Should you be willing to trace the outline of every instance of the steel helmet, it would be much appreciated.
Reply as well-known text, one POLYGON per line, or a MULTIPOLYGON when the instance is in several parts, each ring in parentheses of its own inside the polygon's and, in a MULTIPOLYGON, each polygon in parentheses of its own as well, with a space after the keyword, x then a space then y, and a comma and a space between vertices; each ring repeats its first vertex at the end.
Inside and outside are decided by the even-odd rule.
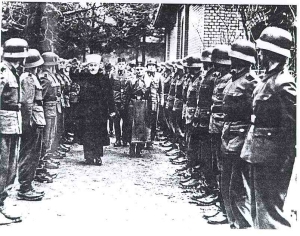
POLYGON ((213 47, 209 47, 202 51, 201 56, 201 61, 204 62, 211 62, 211 57, 213 49, 213 47))
POLYGON ((38 50, 34 49, 29 49, 28 52, 28 56, 25 61, 25 68, 28 68, 37 67, 45 63, 44 62, 44 61, 38 50))
POLYGON ((212 52, 211 61, 214 63, 225 65, 231 65, 231 61, 228 54, 230 50, 230 46, 228 45, 219 45, 215 46, 212 52))
POLYGON ((236 40, 231 46, 231 50, 229 52, 229 56, 235 58, 249 62, 253 64, 255 64, 256 60, 256 51, 254 43, 244 39, 238 39, 240 40, 236 40))
POLYGON ((257 48, 262 49, 264 49, 284 56, 288 58, 292 57, 291 56, 290 50, 292 45, 292 35, 286 30, 276 27, 271 26, 263 30, 259 38, 256 42, 257 44, 257 48))
POLYGON ((28 44, 26 40, 19 38, 12 38, 6 41, 5 42, 3 48, 3 57, 6 58, 26 58, 27 56, 28 48, 28 44))
POLYGON ((183 60, 183 66, 186 67, 201 67, 202 62, 200 56, 201 55, 192 55, 185 57, 183 60))
POLYGON ((44 65, 49 66, 53 66, 58 64, 58 57, 59 59, 58 55, 52 52, 46 52, 42 54, 42 57, 44 61, 44 65))

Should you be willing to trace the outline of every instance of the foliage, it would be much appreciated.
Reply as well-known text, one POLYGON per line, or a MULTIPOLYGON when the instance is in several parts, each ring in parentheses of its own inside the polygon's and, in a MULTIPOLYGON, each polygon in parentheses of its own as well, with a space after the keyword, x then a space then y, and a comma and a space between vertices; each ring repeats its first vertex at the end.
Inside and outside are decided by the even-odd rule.
POLYGON ((72 57, 85 54, 88 49, 91 52, 102 52, 109 53, 116 49, 120 48, 141 47, 141 38, 149 35, 162 37, 162 31, 154 28, 152 23, 158 4, 141 4, 101 3, 61 3, 57 2, 53 3, 35 3, 13 2, 2 2, 2 43, 9 38, 14 37, 20 37, 26 39, 31 47, 36 48, 42 51, 55 51, 65 57, 72 57))

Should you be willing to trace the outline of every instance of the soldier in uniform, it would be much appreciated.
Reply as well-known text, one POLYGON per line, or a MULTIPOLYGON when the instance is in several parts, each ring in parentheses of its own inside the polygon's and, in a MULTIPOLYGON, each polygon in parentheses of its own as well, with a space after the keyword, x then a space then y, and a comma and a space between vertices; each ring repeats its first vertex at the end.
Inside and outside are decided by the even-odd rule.
POLYGON ((123 146, 127 146, 130 138, 130 125, 128 108, 130 99, 130 95, 129 93, 131 84, 129 72, 126 69, 126 62, 124 58, 118 58, 117 68, 115 72, 110 79, 111 79, 112 86, 114 95, 114 100, 116 111, 116 116, 114 122, 116 141, 114 145, 116 147, 121 147, 121 137, 123 146), (122 129, 121 126, 121 119, 122 121, 122 129))
POLYGON ((21 102, 20 80, 18 72, 17 74, 17 69, 27 56, 28 45, 25 40, 18 38, 13 38, 5 41, 3 48, 3 61, 0 66, 0 97, 1 95, 0 104, 0 225, 21 222, 21 217, 13 214, 4 206, 4 202, 8 195, 7 190, 14 182, 17 170, 17 163, 19 155, 20 135, 22 131, 21 122, 21 113, 20 111, 21 107, 20 100, 21 102))
POLYGON ((60 111, 61 113, 60 94, 60 85, 59 81, 55 78, 55 67, 57 64, 58 56, 54 53, 50 52, 46 52, 42 54, 44 62, 42 69, 38 76, 41 85, 43 89, 43 106, 45 115, 46 123, 44 130, 43 138, 42 159, 45 168, 54 169, 59 168, 59 164, 52 159, 53 154, 56 150, 57 146, 54 145, 55 140, 57 131, 57 112, 60 111))
POLYGON ((224 94, 223 101, 224 125, 222 133, 222 144, 221 148, 222 154, 221 185, 221 192, 224 203, 229 224, 234 228, 246 228, 252 226, 248 223, 250 215, 249 212, 250 205, 245 206, 244 201, 246 197, 242 190, 243 188, 241 171, 243 171, 243 176, 248 179, 249 165, 240 158, 241 150, 243 146, 246 134, 251 122, 252 102, 252 94, 258 80, 255 74, 250 71, 251 64, 255 64, 256 60, 256 52, 254 44, 246 40, 238 40, 232 44, 229 54, 231 58, 232 78, 230 79, 223 92, 224 94), (248 209, 245 213, 244 209, 248 209))
POLYGON ((182 60, 178 60, 175 65, 176 67, 176 75, 175 94, 173 110, 174 119, 175 137, 175 141, 179 143, 179 149, 172 150, 166 154, 170 156, 174 155, 179 154, 179 152, 183 153, 184 151, 184 121, 182 117, 183 103, 183 97, 182 90, 183 92, 184 74, 184 68, 182 62, 182 60))
POLYGON ((136 67, 136 71, 135 78, 132 82, 131 91, 130 90, 131 98, 130 111, 132 131, 130 146, 129 153, 131 157, 141 157, 141 151, 147 142, 152 141, 150 136, 151 132, 149 124, 148 108, 147 105, 148 100, 147 96, 149 96, 146 91, 147 91, 146 86, 144 79, 144 75, 143 71, 144 69, 140 63, 136 67))
POLYGON ((176 80, 176 75, 175 62, 169 62, 171 63, 166 63, 166 65, 170 65, 170 68, 172 68, 172 70, 170 74, 169 73, 168 86, 165 87, 169 87, 168 91, 168 93, 166 88, 164 88, 164 92, 167 92, 166 106, 165 111, 165 115, 169 129, 169 135, 168 140, 169 138, 170 143, 166 143, 163 147, 169 147, 171 148, 166 151, 170 151, 177 148, 175 144, 175 118, 173 114, 173 110, 175 98, 176 80))
POLYGON ((244 181, 245 188, 250 190, 249 196, 251 196, 251 211, 252 221, 255 228, 264 229, 275 229, 291 226, 283 212, 283 208, 292 173, 295 158, 296 132, 296 89, 295 80, 286 67, 287 61, 291 56, 290 50, 292 45, 292 36, 288 31, 275 27, 268 27, 262 31, 257 43, 257 47, 259 50, 259 56, 262 66, 267 70, 257 85, 253 93, 251 126, 248 132, 241 154, 241 158, 250 163, 251 172, 250 177, 250 181, 244 181))
POLYGON ((162 75, 164 78, 162 84, 161 103, 163 112, 162 116, 163 122, 163 135, 166 137, 170 137, 170 126, 168 116, 168 110, 166 107, 168 95, 170 89, 170 85, 172 77, 172 69, 173 69, 172 65, 168 62, 166 62, 164 71, 162 75))
POLYGON ((186 160, 179 160, 176 162, 182 163, 186 162, 188 171, 187 175, 181 180, 180 185, 184 188, 196 187, 199 183, 195 174, 197 174, 193 172, 193 167, 198 166, 199 146, 199 136, 198 129, 192 126, 197 105, 197 101, 199 94, 200 83, 202 80, 202 69, 201 71, 202 64, 200 56, 194 55, 186 58, 184 65, 188 68, 189 78, 186 99, 186 108, 185 115, 186 129, 187 135, 186 137, 187 143, 186 160))
POLYGON ((214 191, 215 177, 213 173, 212 163, 211 146, 211 137, 209 131, 210 110, 212 105, 212 99, 214 84, 214 74, 215 70, 213 64, 211 60, 211 56, 213 48, 208 48, 202 51, 201 58, 205 72, 203 79, 200 84, 198 101, 196 110, 193 122, 193 126, 199 130, 199 134, 200 142, 199 141, 200 161, 201 171, 204 178, 205 183, 203 184, 202 189, 197 195, 193 196, 193 200, 198 200, 210 194, 214 191))
MULTIPOLYGON (((223 91, 226 85, 231 77, 230 71, 231 61, 228 54, 230 49, 229 45, 218 45, 214 47, 212 53, 211 60, 214 64, 215 71, 213 77, 214 75, 214 86, 213 90, 212 99, 213 103, 211 109, 211 113, 209 126, 209 130, 211 137, 211 145, 213 168, 216 180, 219 187, 220 187, 220 181, 221 159, 221 136, 223 128, 224 122, 224 115, 222 110, 223 96, 223 91)), ((201 199, 198 204, 201 205, 205 205, 212 204, 220 200, 221 210, 218 214, 214 216, 209 218, 208 223, 211 224, 223 224, 228 222, 224 205, 222 198, 218 192, 214 192, 213 194, 208 196, 207 198, 201 199)))
MULTIPOLYGON (((148 97, 148 103, 151 125, 150 123, 151 133, 151 141, 155 141, 154 140, 156 134, 158 107, 160 102, 161 86, 161 80, 162 82, 161 74, 157 72, 157 62, 155 59, 151 58, 147 60, 147 70, 144 78, 147 89, 148 97)), ((150 148, 153 144, 149 142, 147 144, 147 148, 150 148)))
POLYGON ((35 49, 29 49, 28 56, 25 61, 25 72, 20 76, 21 92, 21 102, 22 106, 21 110, 22 118, 22 130, 18 171, 18 178, 20 185, 17 198, 21 200, 36 201, 40 200, 44 197, 44 192, 39 192, 34 189, 31 182, 34 180, 35 174, 37 168, 41 157, 42 141, 43 129, 46 123, 42 103, 42 88, 36 76, 38 67, 42 65, 44 61, 39 52, 35 49))
POLYGON ((79 109, 80 115, 80 131, 82 134, 82 140, 85 160, 85 164, 91 165, 91 164, 100 166, 102 165, 103 147, 109 145, 110 143, 107 130, 107 125, 108 117, 115 115, 113 96, 113 91, 108 77, 103 70, 100 70, 101 56, 96 54, 91 54, 86 57, 87 69, 80 73, 81 80, 79 81, 80 91, 79 95, 80 97, 79 109))

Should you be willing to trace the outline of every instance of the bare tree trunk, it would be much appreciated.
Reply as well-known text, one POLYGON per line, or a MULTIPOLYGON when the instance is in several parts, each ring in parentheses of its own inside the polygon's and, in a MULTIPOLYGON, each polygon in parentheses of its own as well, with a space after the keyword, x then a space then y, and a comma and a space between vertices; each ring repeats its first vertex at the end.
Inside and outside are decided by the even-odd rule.
POLYGON ((146 37, 144 34, 143 38, 142 47, 142 62, 144 65, 146 60, 145 59, 146 55, 144 54, 146 54, 145 49, 146 51, 146 37))

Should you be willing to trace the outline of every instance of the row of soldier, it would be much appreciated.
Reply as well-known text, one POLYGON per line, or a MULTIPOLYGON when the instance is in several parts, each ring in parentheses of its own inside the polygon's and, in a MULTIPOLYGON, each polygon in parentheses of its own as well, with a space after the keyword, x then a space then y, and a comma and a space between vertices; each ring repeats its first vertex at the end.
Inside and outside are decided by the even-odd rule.
MULTIPOLYGON (((20 78, 15 69, 25 57, 22 53, 27 44, 22 40, 7 41, 4 46, 4 65, 1 76, 1 154, 6 153, 1 162, 14 163, 5 167, 7 171, 1 173, 1 213, 9 221, 18 222, 20 218, 9 215, 4 207, 4 200, 7 195, 5 189, 13 180, 16 161, 12 162, 16 154, 19 130, 13 130, 15 117, 19 117, 19 109, 23 114, 23 133, 28 132, 36 138, 23 161, 26 167, 26 159, 31 159, 30 163, 42 163, 41 167, 58 168, 59 164, 53 158, 61 158, 70 148, 68 144, 73 138, 84 145, 85 164, 102 165, 103 146, 108 145, 107 134, 107 118, 114 123, 116 139, 115 147, 130 145, 129 154, 139 156, 142 148, 150 148, 155 138, 161 141, 172 163, 184 166, 177 172, 182 178, 180 183, 183 188, 194 189, 193 202, 201 206, 220 205, 219 210, 213 214, 204 216, 210 224, 230 223, 231 228, 277 228, 290 225, 283 213, 283 206, 289 183, 295 157, 295 102, 296 92, 294 80, 285 69, 292 42, 291 36, 287 31, 274 27, 269 27, 263 31, 257 43, 257 49, 254 44, 244 40, 238 40, 230 46, 222 45, 206 49, 199 55, 188 56, 182 60, 162 63, 159 69, 156 60, 149 58, 145 68, 138 64, 134 70, 126 68, 126 63, 124 59, 119 60, 114 70, 104 68, 99 55, 87 57, 88 74, 83 73, 76 59, 71 62, 70 72, 66 74, 65 60, 59 60, 54 53, 44 53, 41 57, 37 51, 32 50, 25 62, 28 72, 23 75, 34 79, 35 91, 43 90, 42 100, 38 95, 30 102, 24 102, 25 95, 21 96, 5 97, 8 93, 17 93, 16 86, 9 86, 20 78), (260 79, 250 69, 256 62, 258 48, 260 61, 266 72, 260 79), (17 109, 5 105, 10 103, 23 105, 17 109), (43 64, 43 70, 38 74, 35 69, 43 64), (104 110, 99 108, 99 98, 106 101, 100 103, 104 110), (26 124, 32 128, 26 132, 26 124), (26 117, 31 117, 30 121, 26 121, 26 117), (105 82, 98 83, 98 78, 105 82), (98 74, 102 70, 103 76, 98 74), (136 147, 131 146, 136 142, 136 147)), ((37 166, 30 164, 31 169, 25 168, 31 177, 22 184, 21 174, 19 180, 21 187, 17 197, 23 199, 40 199, 44 194, 33 190, 31 183, 37 166)), ((47 180, 52 178, 44 168, 38 168, 43 178, 47 180)), ((19 166, 19 173, 22 173, 22 155, 20 155, 19 166)), ((27 87, 22 85, 22 90, 27 87)))
POLYGON ((1 66, 1 85, 0 89, 1 99, 0 127, 1 137, 0 193, 0 225, 21 222, 21 217, 12 213, 10 209, 4 206, 4 202, 8 195, 8 191, 14 182, 17 173, 20 186, 16 197, 21 200, 34 201, 42 200, 45 194, 44 191, 38 191, 34 186, 33 181, 52 183, 57 174, 50 171, 59 168, 60 163, 58 159, 62 159, 70 149, 73 137, 73 123, 72 116, 76 99, 76 86, 73 93, 71 89, 72 82, 67 72, 67 60, 60 58, 55 54, 51 52, 46 52, 41 55, 37 49, 28 49, 28 44, 25 40, 18 38, 13 38, 6 41, 3 46, 3 52, 1 66))
MULTIPOLYGON (((295 81, 287 69, 287 63, 291 55, 292 37, 288 31, 274 27, 268 27, 262 32, 260 37, 255 44, 245 40, 238 40, 230 46, 220 45, 203 50, 202 55, 194 55, 175 61, 170 61, 160 64, 163 69, 161 76, 157 71, 157 62, 151 59, 147 63, 147 69, 144 77, 145 91, 149 91, 148 101, 152 122, 151 142, 156 137, 166 150, 171 162, 176 165, 184 165, 176 171, 181 178, 180 184, 183 188, 194 189, 195 193, 192 197, 192 202, 202 206, 218 205, 219 209, 211 214, 204 216, 210 224, 220 224, 229 223, 232 228, 280 228, 290 225, 283 210, 295 159, 296 95, 295 81), (265 73, 258 76, 250 69, 256 64, 257 56, 265 73)), ((115 146, 120 146, 119 135, 115 146)), ((126 105, 130 112, 130 101, 126 105)), ((119 92, 127 91, 119 87, 119 92)), ((122 142, 126 146, 126 139, 122 142)))

